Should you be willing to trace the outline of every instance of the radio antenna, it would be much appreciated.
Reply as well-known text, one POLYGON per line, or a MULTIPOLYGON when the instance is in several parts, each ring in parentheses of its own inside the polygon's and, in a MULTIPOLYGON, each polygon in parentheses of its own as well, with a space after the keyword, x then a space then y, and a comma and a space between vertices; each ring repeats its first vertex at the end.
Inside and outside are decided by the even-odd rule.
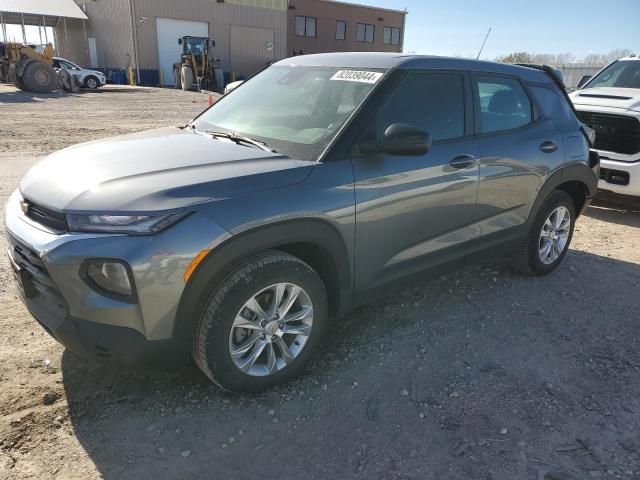
POLYGON ((492 28, 489 28, 489 29, 485 37, 481 47, 476 58, 476 60, 478 60, 482 52, 488 37, 491 32, 492 28))

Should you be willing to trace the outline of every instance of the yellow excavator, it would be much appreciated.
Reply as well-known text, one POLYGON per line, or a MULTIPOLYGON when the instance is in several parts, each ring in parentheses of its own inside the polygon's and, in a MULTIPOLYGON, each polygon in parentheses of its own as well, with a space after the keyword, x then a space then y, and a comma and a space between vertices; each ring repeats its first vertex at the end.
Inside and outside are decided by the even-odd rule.
POLYGON ((49 43, 45 46, 42 52, 37 51, 36 46, 17 43, 0 43, 0 82, 15 83, 20 90, 42 93, 49 93, 58 88, 63 88, 68 91, 77 91, 77 79, 63 70, 56 71, 52 66, 54 53, 53 45, 49 43))

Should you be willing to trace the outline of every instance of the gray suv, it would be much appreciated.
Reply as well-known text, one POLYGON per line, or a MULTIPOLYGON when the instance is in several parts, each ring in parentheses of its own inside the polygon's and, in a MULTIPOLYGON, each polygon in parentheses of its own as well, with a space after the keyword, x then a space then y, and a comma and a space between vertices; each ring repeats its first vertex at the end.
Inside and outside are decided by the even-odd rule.
POLYGON ((569 247, 576 219, 596 192, 599 159, 588 148, 592 132, 579 123, 561 85, 549 69, 413 55, 347 53, 302 56, 280 61, 251 78, 184 127, 170 127, 81 144, 52 154, 28 171, 6 206, 6 224, 17 285, 30 312, 52 336, 78 355, 115 364, 179 362, 192 357, 208 378, 229 391, 260 391, 300 373, 318 349, 331 321, 391 282, 493 246, 509 256, 517 269, 532 275, 545 275, 558 266, 569 247))

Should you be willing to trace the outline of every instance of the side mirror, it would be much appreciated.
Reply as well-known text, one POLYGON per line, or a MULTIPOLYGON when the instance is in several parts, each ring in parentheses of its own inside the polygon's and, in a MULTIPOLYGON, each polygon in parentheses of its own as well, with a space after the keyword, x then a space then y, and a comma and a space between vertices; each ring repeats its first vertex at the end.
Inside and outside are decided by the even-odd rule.
POLYGON ((577 86, 578 89, 582 88, 592 77, 592 75, 585 75, 583 76, 582 76, 577 86))
POLYGON ((375 145, 368 144, 360 145, 359 150, 363 153, 384 153, 396 155, 411 156, 418 156, 427 153, 431 146, 431 138, 428 133, 406 124, 396 123, 387 127, 384 132, 378 139, 375 145))
POLYGON ((183 41, 182 38, 179 38, 178 41, 178 45, 182 45, 183 41))

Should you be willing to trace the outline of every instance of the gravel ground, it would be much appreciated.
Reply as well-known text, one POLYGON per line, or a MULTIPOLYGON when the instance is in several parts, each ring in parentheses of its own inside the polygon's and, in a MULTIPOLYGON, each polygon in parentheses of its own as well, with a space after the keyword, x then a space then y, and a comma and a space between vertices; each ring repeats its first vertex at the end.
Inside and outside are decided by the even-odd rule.
MULTIPOLYGON (((35 323, 16 296, 6 256, 0 255, 0 479, 264 478, 361 479, 488 479, 523 480, 640 478, 640 353, 638 335, 640 319, 640 208, 601 200, 579 219, 571 249, 560 269, 545 278, 528 278, 511 271, 502 260, 482 259, 467 263, 454 272, 398 291, 338 319, 322 354, 303 378, 259 396, 231 396, 218 391, 193 367, 174 373, 120 372, 87 363, 66 352, 35 323)), ((101 92, 31 96, 0 85, 0 205, 4 203, 22 175, 42 155, 77 142, 164 125, 184 123, 206 106, 206 95, 159 89, 104 88, 101 92)), ((7 248, 2 233, 0 250, 7 248)))

